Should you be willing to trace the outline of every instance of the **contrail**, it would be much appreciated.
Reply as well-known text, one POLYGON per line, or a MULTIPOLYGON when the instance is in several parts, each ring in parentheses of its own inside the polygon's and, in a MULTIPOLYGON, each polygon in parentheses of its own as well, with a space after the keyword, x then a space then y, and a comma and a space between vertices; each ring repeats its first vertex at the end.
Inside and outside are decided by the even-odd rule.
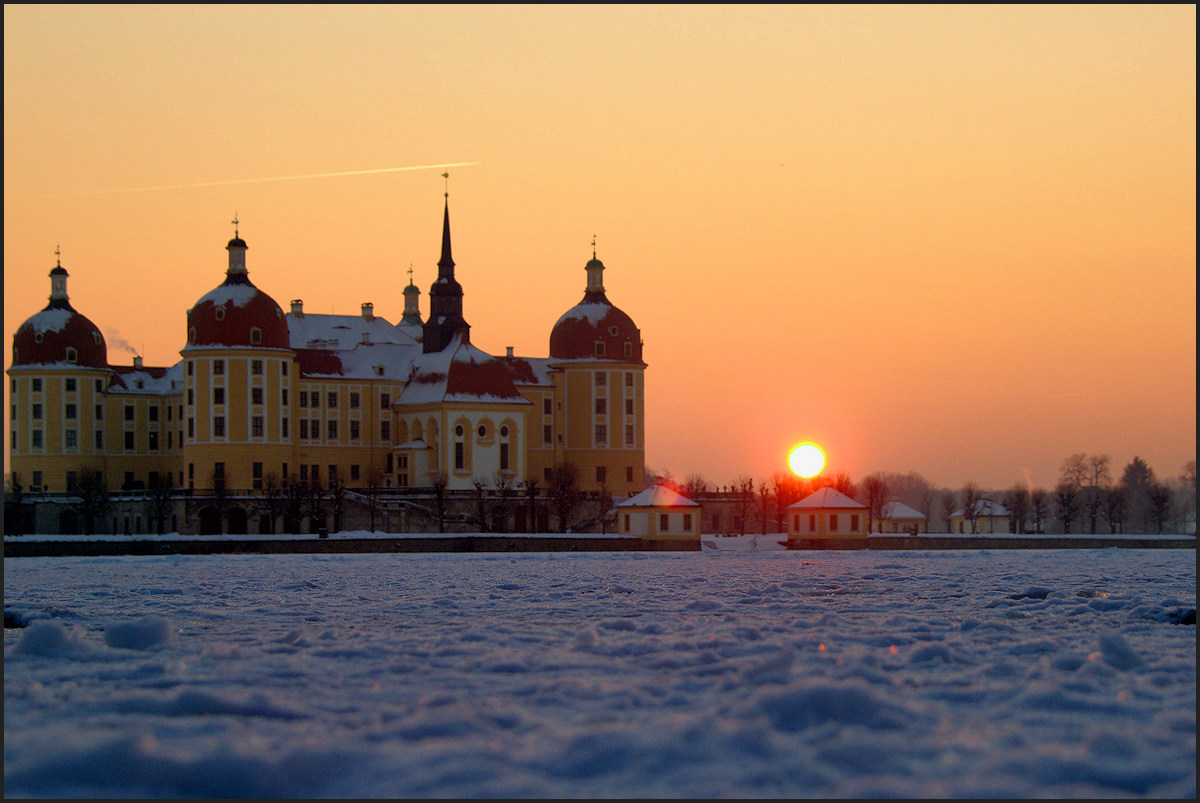
POLYGON ((339 177, 372 174, 414 171, 418 170, 451 168, 477 165, 481 162, 458 162, 412 166, 394 167, 275 177, 225 180, 189 184, 167 185, 122 189, 86 191, 73 193, 49 194, 22 196, 17 198, 35 198, 70 197, 88 195, 130 193, 242 184, 334 177, 339 177))

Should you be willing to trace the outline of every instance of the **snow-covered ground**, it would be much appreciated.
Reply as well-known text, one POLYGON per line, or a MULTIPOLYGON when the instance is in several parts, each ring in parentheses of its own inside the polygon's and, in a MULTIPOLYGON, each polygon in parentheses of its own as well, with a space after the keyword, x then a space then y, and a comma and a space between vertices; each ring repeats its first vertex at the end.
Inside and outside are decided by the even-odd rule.
POLYGON ((1140 797, 1192 798, 1196 792, 1196 558, 1186 549, 875 551, 785 551, 760 538, 707 539, 714 547, 688 553, 375 554, 21 558, 5 560, 4 781, 6 797, 1140 797))

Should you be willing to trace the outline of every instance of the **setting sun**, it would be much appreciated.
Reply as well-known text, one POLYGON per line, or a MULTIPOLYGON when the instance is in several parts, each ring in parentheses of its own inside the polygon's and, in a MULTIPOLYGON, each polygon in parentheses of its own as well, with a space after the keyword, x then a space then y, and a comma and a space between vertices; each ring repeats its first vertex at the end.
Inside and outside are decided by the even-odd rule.
POLYGON ((818 474, 824 466, 825 458, 820 448, 813 444, 805 443, 797 446, 791 451, 788 461, 791 468, 796 474, 802 477, 809 478, 818 474))

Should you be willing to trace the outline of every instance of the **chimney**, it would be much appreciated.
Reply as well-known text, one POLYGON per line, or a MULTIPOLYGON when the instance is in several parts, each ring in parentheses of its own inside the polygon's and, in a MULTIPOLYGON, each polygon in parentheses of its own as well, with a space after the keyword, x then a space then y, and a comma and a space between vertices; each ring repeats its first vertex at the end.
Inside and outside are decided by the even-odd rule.
POLYGON ((291 311, 294 316, 299 317, 303 317, 303 309, 302 307, 303 303, 301 299, 293 299, 291 302, 291 311))
POLYGON ((138 355, 134 355, 133 360, 133 367, 139 370, 143 368, 143 358, 138 355))
POLYGON ((365 302, 361 304, 362 316, 366 321, 372 321, 374 317, 373 314, 373 302, 365 302))
POLYGON ((514 354, 514 347, 508 346, 506 349, 506 358, 513 358, 514 354))

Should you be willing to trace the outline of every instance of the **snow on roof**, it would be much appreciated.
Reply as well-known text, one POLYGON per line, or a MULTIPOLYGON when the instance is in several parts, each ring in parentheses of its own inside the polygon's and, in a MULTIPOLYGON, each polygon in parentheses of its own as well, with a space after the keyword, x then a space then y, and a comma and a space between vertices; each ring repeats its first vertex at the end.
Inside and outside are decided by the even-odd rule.
POLYGON ((397 381, 405 381, 412 371, 415 360, 421 355, 421 348, 417 343, 358 344, 350 350, 336 353, 341 365, 341 376, 359 379, 381 379, 397 381))
POLYGON ((614 507, 699 507, 698 503, 691 500, 665 485, 655 485, 633 496, 616 503, 614 507))
POLYGON ((295 349, 322 348, 333 350, 349 350, 364 343, 364 338, 371 344, 397 344, 410 345, 416 342, 415 338, 403 328, 393 325, 382 317, 374 316, 369 320, 361 315, 327 315, 306 313, 301 315, 289 313, 284 317, 288 326, 290 346, 295 349))
POLYGON ((899 501, 892 501, 884 505, 882 509, 882 517, 886 519, 926 519, 925 515, 911 507, 899 501))
POLYGON ((801 508, 810 509, 840 509, 849 508, 853 509, 864 508, 865 506, 833 488, 827 486, 822 488, 805 498, 789 506, 789 509, 801 508))
POLYGON ((505 357, 503 361, 510 373, 513 383, 517 385, 528 385, 549 386, 553 384, 550 374, 550 360, 546 358, 505 357))
MULTIPOLYGON (((1010 515, 1006 508, 998 503, 987 499, 978 499, 973 506, 975 517, 984 516, 997 516, 1001 517, 1010 515)), ((966 512, 964 507, 952 513, 952 517, 966 517, 966 512)))
POLYGON ((582 319, 593 325, 600 323, 613 309, 612 304, 597 302, 581 302, 567 311, 561 316, 556 324, 567 320, 582 319))
POLYGON ((181 391, 183 380, 183 362, 181 361, 169 367, 109 366, 115 375, 110 386, 125 392, 140 393, 155 395, 167 395, 181 391))
POLYGON ((48 308, 37 313, 28 319, 25 324, 31 328, 35 333, 56 332, 61 331, 71 317, 76 314, 72 308, 48 308))
POLYGON ((249 283, 237 283, 235 284, 221 284, 208 293, 196 302, 196 306, 206 302, 219 306, 232 302, 234 306, 244 307, 261 292, 257 287, 249 283))
POLYGON ((416 369, 396 402, 406 405, 449 402, 530 404, 514 387, 509 370, 503 362, 463 340, 462 335, 456 334, 446 348, 440 351, 420 354, 414 360, 416 369))

